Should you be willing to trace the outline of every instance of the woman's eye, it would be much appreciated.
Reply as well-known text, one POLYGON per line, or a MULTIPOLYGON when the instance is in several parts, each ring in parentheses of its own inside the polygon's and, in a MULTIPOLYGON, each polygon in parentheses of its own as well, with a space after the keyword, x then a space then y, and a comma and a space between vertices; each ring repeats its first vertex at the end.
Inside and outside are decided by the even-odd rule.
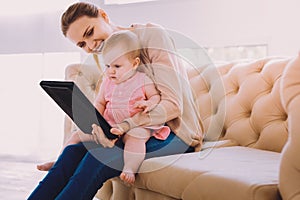
POLYGON ((116 68, 120 68, 122 66, 118 65, 115 65, 116 68))
POLYGON ((110 65, 106 65, 105 64, 106 68, 110 68, 110 65))
POLYGON ((93 28, 89 30, 86 35, 88 36, 88 37, 93 35, 94 29, 95 28, 93 28))
POLYGON ((85 46, 85 42, 82 42, 77 45, 81 48, 84 48, 85 46))

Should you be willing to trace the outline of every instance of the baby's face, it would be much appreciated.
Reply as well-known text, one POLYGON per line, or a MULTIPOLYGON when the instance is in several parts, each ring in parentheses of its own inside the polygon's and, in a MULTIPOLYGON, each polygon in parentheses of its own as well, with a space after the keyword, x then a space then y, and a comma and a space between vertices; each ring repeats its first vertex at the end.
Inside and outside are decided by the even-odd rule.
POLYGON ((104 60, 106 68, 106 74, 108 77, 110 79, 117 84, 118 84, 126 80, 131 77, 134 72, 136 68, 136 64, 135 60, 128 57, 128 55, 123 55, 119 57, 111 62, 105 62, 105 57, 104 60))

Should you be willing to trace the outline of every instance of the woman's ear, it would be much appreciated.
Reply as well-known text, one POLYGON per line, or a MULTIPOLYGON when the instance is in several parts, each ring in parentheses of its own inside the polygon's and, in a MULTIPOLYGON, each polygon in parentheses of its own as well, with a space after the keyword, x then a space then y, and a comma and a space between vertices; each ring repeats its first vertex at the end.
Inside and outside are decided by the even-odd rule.
POLYGON ((98 9, 98 16, 100 16, 107 22, 109 22, 109 18, 105 11, 102 9, 98 9))
POLYGON ((140 64, 140 59, 141 58, 137 57, 135 59, 134 57, 133 68, 136 69, 137 69, 137 68, 140 64))

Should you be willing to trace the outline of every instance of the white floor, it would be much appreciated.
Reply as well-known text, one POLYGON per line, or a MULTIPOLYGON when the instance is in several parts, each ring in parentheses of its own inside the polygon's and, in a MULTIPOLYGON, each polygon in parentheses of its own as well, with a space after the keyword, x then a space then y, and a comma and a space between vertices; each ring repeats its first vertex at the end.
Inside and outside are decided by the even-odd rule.
POLYGON ((45 175, 47 173, 36 170, 36 163, 31 161, 23 161, 19 159, 10 158, 4 157, 0 157, 0 200, 25 200, 38 183, 45 175))
POLYGON ((45 174, 45 172, 38 171, 35 167, 37 163, 22 161, 14 160, 10 158, 9 159, 1 157, 0 168, 0 199, 7 200, 18 200, 27 199, 28 196, 45 174))

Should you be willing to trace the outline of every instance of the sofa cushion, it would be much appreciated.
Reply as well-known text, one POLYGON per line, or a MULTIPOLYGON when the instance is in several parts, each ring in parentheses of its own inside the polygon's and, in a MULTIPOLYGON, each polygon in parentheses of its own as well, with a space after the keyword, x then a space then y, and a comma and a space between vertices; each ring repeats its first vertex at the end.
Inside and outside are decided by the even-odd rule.
POLYGON ((278 176, 279 172, 279 162, 280 154, 275 152, 267 151, 244 147, 226 147, 222 148, 214 148, 205 150, 201 152, 154 158, 149 159, 143 162, 140 171, 145 173, 138 174, 135 186, 141 189, 146 189, 178 199, 200 200, 225 200, 227 196, 230 200, 235 199, 241 199, 245 200, 250 199, 260 200, 276 199, 277 193, 278 176))

